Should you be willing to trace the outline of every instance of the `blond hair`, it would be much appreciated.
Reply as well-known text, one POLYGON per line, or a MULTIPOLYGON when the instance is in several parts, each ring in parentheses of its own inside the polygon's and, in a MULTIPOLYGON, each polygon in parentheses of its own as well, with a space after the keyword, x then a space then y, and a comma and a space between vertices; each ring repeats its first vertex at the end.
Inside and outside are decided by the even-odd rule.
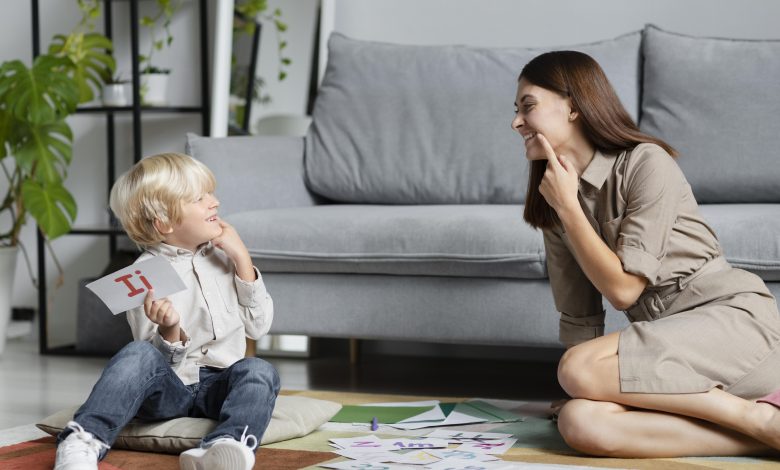
POLYGON ((181 222, 183 203, 195 200, 204 194, 215 191, 216 183, 213 173, 202 163, 187 155, 176 153, 163 153, 144 158, 119 177, 112 188, 109 205, 131 239, 143 248, 163 242, 164 237, 154 225, 156 219, 165 226, 173 227, 181 222))

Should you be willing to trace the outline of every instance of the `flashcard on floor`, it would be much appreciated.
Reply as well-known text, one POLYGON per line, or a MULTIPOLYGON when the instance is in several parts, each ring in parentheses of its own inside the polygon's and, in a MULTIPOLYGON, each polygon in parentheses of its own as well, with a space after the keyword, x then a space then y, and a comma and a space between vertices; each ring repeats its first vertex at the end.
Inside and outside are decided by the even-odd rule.
POLYGON ((390 462, 408 465, 428 465, 438 461, 440 459, 428 453, 428 451, 415 451, 402 454, 394 453, 393 458, 390 462))
POLYGON ((382 440, 373 435, 367 435, 367 436, 344 438, 338 438, 330 439, 329 441, 342 449, 374 451, 381 450, 392 450, 393 448, 383 444, 382 440))
POLYGON ((477 462, 494 461, 499 460, 499 458, 489 454, 479 453, 454 449, 432 449, 425 452, 441 459, 452 459, 469 460, 477 462))
POLYGON ((452 443, 462 443, 469 440, 476 440, 478 441, 496 439, 504 439, 513 437, 513 434, 501 433, 478 432, 458 431, 441 429, 437 429, 426 435, 427 438, 437 438, 448 439, 452 443))
POLYGON ((517 439, 512 438, 510 439, 502 439, 483 442, 471 442, 462 444, 456 448, 458 450, 475 452, 479 453, 499 455, 505 452, 514 445, 517 439))
POLYGON ((472 460, 446 459, 434 464, 428 465, 427 468, 433 470, 510 470, 517 467, 512 463, 503 461, 487 462, 476 462, 472 460))
POLYGON ((155 256, 147 260, 133 264, 101 278, 86 285, 86 287, 93 291, 110 310, 115 315, 142 305, 149 290, 154 289, 156 298, 161 299, 178 292, 186 289, 186 286, 171 264, 162 256, 155 256))
POLYGON ((374 470, 409 470, 408 466, 403 465, 387 464, 379 462, 375 462, 359 460, 354 460, 350 461, 346 461, 333 463, 321 463, 317 465, 321 467, 340 470, 345 469, 374 470))
POLYGON ((448 448, 448 442, 443 439, 434 439, 420 438, 416 439, 406 438, 397 438, 395 439, 382 439, 381 442, 385 444, 389 444, 393 450, 410 449, 425 449, 448 448))
POLYGON ((361 449, 356 450, 354 449, 339 449, 332 452, 345 457, 356 460, 372 461, 377 462, 394 462, 398 458, 397 454, 387 451, 380 451, 361 449))

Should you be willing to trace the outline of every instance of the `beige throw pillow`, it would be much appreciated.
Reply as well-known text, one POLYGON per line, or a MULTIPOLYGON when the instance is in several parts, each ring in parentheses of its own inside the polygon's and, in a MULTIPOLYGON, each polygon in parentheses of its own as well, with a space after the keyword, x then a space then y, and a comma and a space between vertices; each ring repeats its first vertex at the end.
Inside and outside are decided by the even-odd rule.
MULTIPOLYGON (((172 420, 148 423, 133 421, 122 430, 113 447, 140 451, 170 453, 179 453, 185 450, 199 446, 201 438, 216 427, 216 421, 204 418, 178 418, 172 420)), ((307 435, 326 422, 341 409, 341 405, 334 402, 304 397, 283 395, 278 397, 268 428, 262 438, 261 445, 268 444, 307 435)), ((72 418, 78 407, 72 407, 60 411, 42 420, 36 427, 52 435, 58 435, 72 418)))

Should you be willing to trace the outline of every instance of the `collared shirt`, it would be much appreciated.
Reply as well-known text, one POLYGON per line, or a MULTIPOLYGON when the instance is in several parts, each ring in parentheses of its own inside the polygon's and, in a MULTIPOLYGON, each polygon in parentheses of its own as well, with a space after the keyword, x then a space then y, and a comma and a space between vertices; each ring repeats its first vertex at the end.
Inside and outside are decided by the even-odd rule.
MULTIPOLYGON (((708 261, 724 254, 715 233, 701 216, 691 188, 675 160, 659 146, 654 144, 642 144, 614 156, 597 151, 580 178, 578 196, 580 204, 593 228, 621 260, 624 271, 647 278, 649 288, 663 287, 675 283, 677 279, 692 274, 708 261)), ((574 257, 569 239, 562 227, 543 230, 548 272, 556 308, 561 314, 559 333, 561 342, 569 346, 603 335, 605 314, 601 294, 588 279, 574 257)))
POLYGON ((235 273, 234 264, 222 250, 215 248, 210 242, 201 246, 195 252, 162 243, 148 249, 137 260, 141 261, 156 256, 163 256, 168 259, 188 288, 167 297, 180 316, 180 326, 186 338, 185 342, 167 342, 158 332, 158 326, 146 317, 143 306, 127 311, 127 318, 135 339, 149 341, 162 352, 185 385, 198 382, 200 367, 226 368, 245 356, 246 338, 258 339, 269 331, 273 318, 273 303, 259 272, 255 267, 256 280, 252 282, 243 281, 235 273))

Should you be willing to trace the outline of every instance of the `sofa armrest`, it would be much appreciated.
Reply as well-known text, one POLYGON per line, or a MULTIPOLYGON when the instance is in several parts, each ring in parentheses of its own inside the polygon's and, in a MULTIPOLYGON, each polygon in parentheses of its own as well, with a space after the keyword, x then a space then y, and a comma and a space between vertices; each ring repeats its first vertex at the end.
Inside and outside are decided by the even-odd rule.
POLYGON ((220 200, 222 213, 228 214, 260 209, 311 206, 317 204, 317 197, 306 188, 304 181, 304 168, 303 164, 304 146, 303 137, 261 136, 242 136, 218 138, 204 137, 187 133, 186 153, 204 163, 214 173, 217 183, 216 195, 220 200))

